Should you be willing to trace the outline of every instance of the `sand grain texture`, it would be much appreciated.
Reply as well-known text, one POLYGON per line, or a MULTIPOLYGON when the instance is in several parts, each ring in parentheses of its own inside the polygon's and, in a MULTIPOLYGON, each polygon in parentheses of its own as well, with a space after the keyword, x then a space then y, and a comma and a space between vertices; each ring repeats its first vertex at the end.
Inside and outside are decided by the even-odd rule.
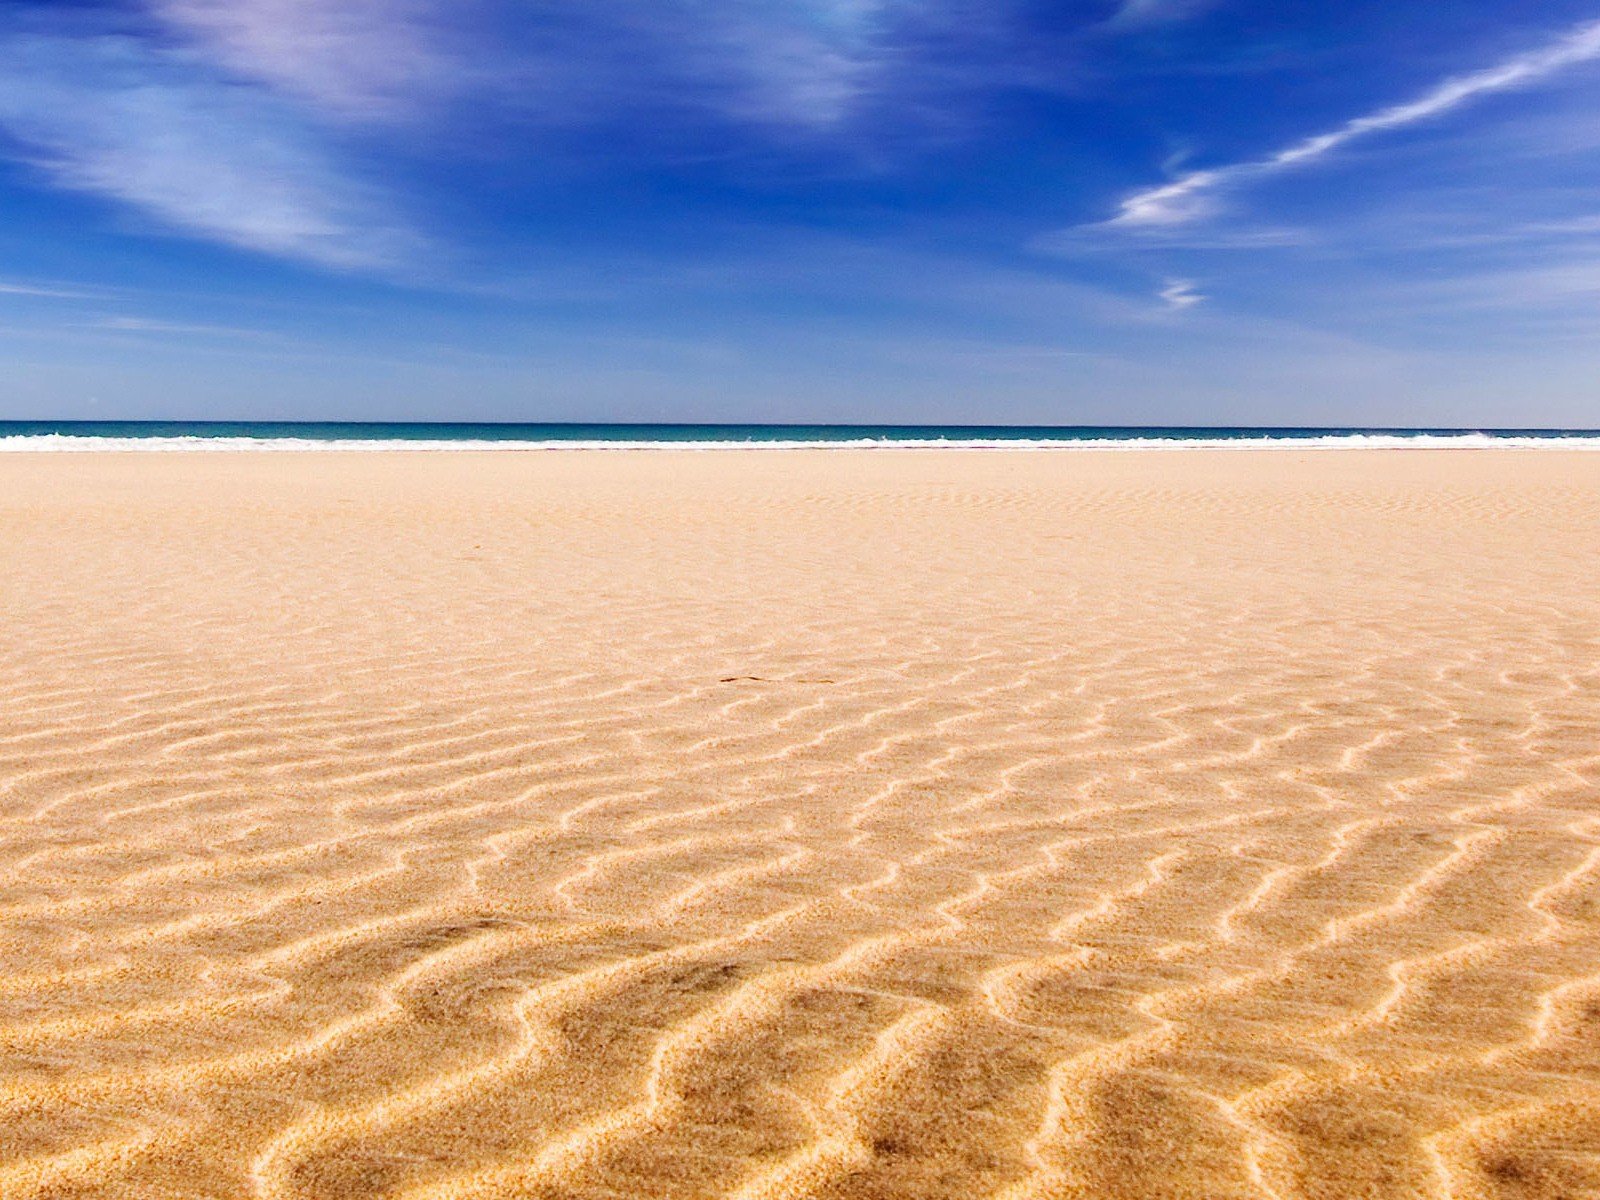
POLYGON ((906 1198, 1587 1197, 1600 1185, 1600 457, 1552 452, 833 452, 6 456, 0 487, 0 1196, 23 1198, 906 1198))

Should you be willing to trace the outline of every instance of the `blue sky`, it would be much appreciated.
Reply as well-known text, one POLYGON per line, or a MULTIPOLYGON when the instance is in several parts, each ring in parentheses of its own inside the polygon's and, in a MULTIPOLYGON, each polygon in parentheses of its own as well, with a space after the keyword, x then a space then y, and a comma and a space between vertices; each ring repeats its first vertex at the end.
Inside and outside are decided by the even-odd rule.
POLYGON ((1600 2, 1197 0, 0 0, 0 417, 1541 425, 1600 425, 1600 2))

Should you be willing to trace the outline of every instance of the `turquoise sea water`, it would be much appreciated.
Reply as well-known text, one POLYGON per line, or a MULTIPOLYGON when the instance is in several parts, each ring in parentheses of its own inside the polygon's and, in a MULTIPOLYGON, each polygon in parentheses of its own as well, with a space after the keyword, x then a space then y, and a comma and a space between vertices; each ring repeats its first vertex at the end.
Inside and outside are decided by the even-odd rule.
POLYGON ((1301 448, 1456 447, 1600 448, 1600 430, 1046 426, 953 426, 424 423, 162 422, 0 421, 0 450, 191 449, 201 450, 364 449, 463 449, 828 447, 1091 448, 1171 448, 1205 444, 1242 448, 1284 446, 1301 448))

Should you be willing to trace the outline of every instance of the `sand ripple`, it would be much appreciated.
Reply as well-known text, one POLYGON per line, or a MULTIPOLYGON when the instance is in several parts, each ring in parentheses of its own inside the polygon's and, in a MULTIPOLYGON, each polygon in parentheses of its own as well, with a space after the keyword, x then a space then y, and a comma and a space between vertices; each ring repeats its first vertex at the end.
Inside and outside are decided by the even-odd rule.
POLYGON ((1580 1197, 1600 1194, 1600 473, 1582 454, 1010 454, 799 452, 743 455, 8 456, 0 483, 0 1196, 17 1197, 505 1198, 1580 1197))

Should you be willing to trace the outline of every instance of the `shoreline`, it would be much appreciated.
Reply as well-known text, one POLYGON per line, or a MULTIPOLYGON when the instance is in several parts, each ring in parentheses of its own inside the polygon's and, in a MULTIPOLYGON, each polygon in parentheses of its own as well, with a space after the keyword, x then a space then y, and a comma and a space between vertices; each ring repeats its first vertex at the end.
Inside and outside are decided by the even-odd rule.
POLYGON ((815 451, 1001 452, 1026 453, 1218 450, 1246 452, 1277 451, 1472 451, 1517 450, 1587 452, 1600 450, 1600 432, 1538 435, 1457 434, 1285 436, 1196 438, 971 439, 743 440, 497 440, 231 437, 82 437, 51 435, 0 436, 0 454, 109 453, 429 453, 671 452, 700 453, 815 451))

